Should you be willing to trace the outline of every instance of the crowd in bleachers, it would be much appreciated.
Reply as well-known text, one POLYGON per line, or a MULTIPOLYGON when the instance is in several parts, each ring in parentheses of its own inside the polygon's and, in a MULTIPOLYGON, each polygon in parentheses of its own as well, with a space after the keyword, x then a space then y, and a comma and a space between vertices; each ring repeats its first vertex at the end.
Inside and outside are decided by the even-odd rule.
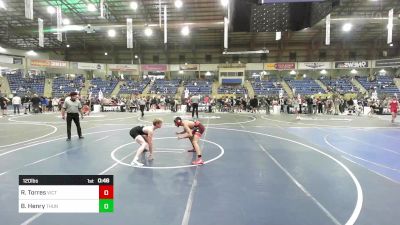
POLYGON ((146 79, 142 81, 133 81, 129 80, 120 86, 120 90, 119 94, 142 94, 144 90, 150 82, 150 79, 146 79))
POLYGON ((251 82, 254 92, 257 95, 269 95, 267 96, 275 95, 279 95, 280 91, 284 93, 284 91, 280 82, 276 81, 263 80, 257 79, 255 79, 251 81, 251 82))
POLYGON ((91 80, 91 85, 89 89, 89 92, 94 93, 99 93, 100 90, 102 92, 104 96, 108 96, 112 93, 119 81, 120 80, 115 79, 107 80, 103 80, 100 78, 93 78, 95 79, 91 80))
POLYGON ((181 81, 180 79, 170 80, 160 79, 156 79, 153 83, 150 90, 150 93, 155 94, 176 94, 181 81))
POLYGON ((27 75, 23 76, 23 74, 18 72, 19 73, 11 74, 7 74, 8 79, 10 88, 13 94, 17 94, 21 96, 34 94, 43 95, 44 91, 45 79, 45 77, 41 75, 27 75))
POLYGON ((395 84, 392 76, 378 76, 368 77, 362 76, 364 77, 357 77, 357 79, 364 88, 370 93, 377 91, 378 94, 390 95, 394 95, 395 94, 400 95, 400 91, 398 87, 395 84))
POLYGON ((299 80, 285 79, 285 80, 288 84, 292 90, 295 94, 308 95, 318 94, 321 93, 325 93, 325 90, 317 83, 316 83, 314 79, 307 79, 299 80))
POLYGON ((80 92, 83 87, 84 89, 85 83, 85 79, 83 75, 79 75, 74 77, 71 77, 66 75, 64 76, 60 76, 53 79, 52 93, 53 97, 61 97, 72 92, 77 91, 75 92, 80 92))
POLYGON ((237 94, 242 95, 247 94, 247 89, 246 89, 241 85, 221 85, 218 89, 218 94, 237 94))
POLYGON ((340 78, 338 79, 320 79, 321 82, 326 86, 327 86, 328 91, 332 92, 336 92, 340 94, 352 93, 356 93, 359 91, 358 90, 351 82, 351 78, 340 78))
POLYGON ((186 89, 191 93, 203 95, 210 95, 212 91, 212 86, 213 82, 209 80, 193 80, 185 82, 185 91, 186 89))

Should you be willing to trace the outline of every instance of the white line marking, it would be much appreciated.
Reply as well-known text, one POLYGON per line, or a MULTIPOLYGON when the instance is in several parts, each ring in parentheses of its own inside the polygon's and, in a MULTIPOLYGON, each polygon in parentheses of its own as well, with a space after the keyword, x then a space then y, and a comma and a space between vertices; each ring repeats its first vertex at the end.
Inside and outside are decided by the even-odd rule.
POLYGON ((347 121, 345 122, 349 121, 353 121, 353 119, 336 118, 317 118, 301 117, 301 115, 299 120, 308 121, 347 121))
POLYGON ((48 157, 44 158, 28 164, 26 164, 22 167, 27 167, 33 165, 47 160, 58 156, 63 154, 69 151, 69 150, 65 151, 64 151, 48 157))
POLYGON ((105 136, 105 137, 95 140, 94 142, 100 141, 108 138, 110 136, 105 136))
MULTIPOLYGON (((194 176, 193 181, 189 194, 186 206, 185 211, 183 216, 181 225, 188 225, 190 219, 192 207, 194 199, 194 195, 197 188, 198 180, 197 182, 198 171, 198 167, 196 167, 196 170, 194 176)), ((205 138, 208 132, 209 119, 208 118, 205 130, 205 132, 203 140, 206 141, 205 138)), ((204 141, 202 144, 202 149, 204 146, 204 141)), ((224 149, 220 150, 223 151, 223 150, 224 149)))
MULTIPOLYGON (((20 151, 20 150, 35 146, 59 140, 64 139, 65 138, 56 138, 58 139, 54 139, 37 143, 36 143, 29 145, 14 149, 0 154, 0 157, 11 153, 13 152, 20 151)), ((85 135, 94 134, 110 132, 115 131, 129 130, 129 128, 120 128, 122 129, 117 129, 102 131, 94 132, 90 133, 86 133, 85 135)), ((73 135, 73 137, 77 137, 77 135, 73 135)))
POLYGON ((263 116, 261 116, 262 119, 276 122, 291 124, 293 124, 300 125, 298 124, 304 125, 324 127, 345 128, 352 128, 349 126, 335 126, 331 125, 317 124, 307 123, 295 122, 285 121, 270 119, 263 116))
POLYGON ((20 224, 23 225, 28 225, 29 224, 42 215, 43 215, 43 213, 40 213, 36 214, 31 217, 27 220, 20 224))
MULTIPOLYGON (((241 122, 229 123, 222 123, 212 124, 208 124, 208 126, 211 125, 217 126, 218 125, 230 125, 241 124, 250 123, 256 121, 256 117, 252 116, 244 116, 242 117, 253 118, 250 120, 241 122)), ((142 119, 141 116, 138 116, 137 119, 142 122, 148 123, 152 123, 151 121, 147 121, 142 119)), ((172 123, 164 123, 162 124, 169 125, 175 125, 172 123)), ((240 115, 238 116, 243 116, 241 115, 240 115)))
POLYGON ((368 160, 351 154, 342 150, 335 146, 331 144, 328 140, 328 136, 330 136, 331 135, 326 135, 324 138, 325 143, 334 149, 344 154, 349 156, 360 160, 374 165, 379 167, 394 171, 398 173, 400 173, 400 170, 398 169, 389 167, 385 165, 368 160))
POLYGON ((278 139, 283 140, 300 145, 306 147, 323 155, 332 160, 342 167, 349 175, 353 181, 356 187, 357 193, 357 200, 355 206, 355 207, 351 216, 348 220, 345 225, 353 225, 356 221, 360 214, 362 208, 363 202, 363 192, 360 184, 358 180, 348 167, 347 167, 341 162, 332 156, 316 148, 300 142, 286 138, 281 137, 257 132, 242 130, 226 128, 220 128, 210 127, 210 129, 228 130, 233 131, 243 132, 261 135, 278 139))
POLYGON ((373 147, 381 149, 387 152, 394 153, 392 154, 400 155, 400 152, 397 152, 393 150, 389 149, 385 147, 383 147, 369 143, 361 141, 361 140, 354 138, 347 137, 342 135, 339 135, 342 137, 346 138, 346 139, 361 143, 366 145, 373 146, 373 147))
POLYGON ((15 124, 22 125, 35 125, 51 127, 53 128, 53 131, 47 134, 36 138, 30 139, 24 141, 18 142, 11 144, 5 145, 1 145, 0 148, 9 147, 9 146, 13 146, 36 140, 46 137, 53 134, 57 132, 58 128, 54 126, 45 124, 27 123, 9 123, 12 125, 17 125, 15 124))
POLYGON ((189 194, 186 206, 185 211, 183 216, 181 225, 188 225, 189 223, 194 197, 195 192, 197 188, 198 181, 197 180, 198 173, 198 169, 196 168, 193 181, 189 194))
MULTIPOLYGON (((137 167, 130 164, 124 162, 120 159, 119 159, 115 156, 116 152, 125 147, 129 145, 135 144, 133 143, 135 142, 131 142, 126 144, 125 144, 118 147, 111 152, 111 158, 118 163, 125 166, 131 167, 135 167, 141 169, 177 169, 184 168, 197 167, 196 165, 192 165, 172 166, 159 167, 151 166, 147 166, 137 167)), ((208 164, 220 158, 224 155, 224 148, 218 144, 214 142, 202 139, 200 139, 200 141, 209 143, 217 146, 221 152, 219 155, 212 159, 205 161, 204 164, 208 164)), ((176 137, 161 137, 159 138, 153 138, 153 140, 162 139, 175 139, 176 141, 176 137)))
POLYGON ((308 190, 297 180, 275 159, 262 145, 258 143, 258 145, 267 156, 284 172, 299 189, 308 197, 325 213, 327 217, 331 219, 333 223, 337 225, 341 225, 341 223, 324 207, 308 190))
POLYGON ((372 170, 366 167, 359 163, 355 162, 355 161, 350 159, 345 156, 343 156, 341 157, 363 168, 375 174, 391 181, 397 184, 400 184, 400 182, 397 181, 382 174, 372 170))

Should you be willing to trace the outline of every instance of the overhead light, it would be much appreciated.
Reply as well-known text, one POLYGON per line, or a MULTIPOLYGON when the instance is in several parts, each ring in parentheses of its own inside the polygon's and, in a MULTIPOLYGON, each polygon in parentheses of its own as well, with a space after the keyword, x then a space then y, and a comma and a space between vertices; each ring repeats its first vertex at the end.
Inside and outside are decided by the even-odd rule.
POLYGON ((229 3, 229 0, 221 0, 221 2, 222 6, 226 7, 229 3))
POLYGON ((70 25, 70 20, 68 18, 64 18, 66 19, 62 19, 64 20, 62 21, 63 25, 70 25))
POLYGON ((212 76, 211 72, 209 71, 208 70, 205 74, 205 76, 212 76))
POLYGON ((320 71, 320 74, 324 74, 323 75, 327 74, 327 71, 324 69, 320 71))
POLYGON ((28 56, 37 56, 37 53, 35 51, 31 50, 26 53, 28 56))
POLYGON ((134 58, 137 59, 138 59, 138 55, 135 55, 134 58))
POLYGON ((106 56, 109 54, 106 52, 103 54, 106 56))
POLYGON ((379 72, 380 74, 385 75, 386 74, 386 70, 385 69, 381 69, 379 72))
POLYGON ((96 6, 94 4, 90 3, 87 5, 87 10, 91 12, 97 11, 96 6))
POLYGON ((353 69, 351 70, 351 74, 357 74, 359 72, 357 70, 353 69))
POLYGON ((137 10, 138 7, 138 3, 136 2, 131 2, 130 5, 131 9, 136 10, 137 10))
POLYGON ((395 45, 392 43, 388 45, 391 47, 393 47, 395 45))
POLYGON ((180 0, 175 0, 175 2, 174 3, 176 8, 181 8, 183 6, 183 2, 180 0))
POLYGON ((184 26, 181 31, 181 34, 184 36, 188 36, 190 32, 189 27, 188 26, 184 26))
POLYGON ((306 78, 308 76, 305 74, 303 74, 303 78, 306 78))
POLYGON ((183 74, 184 72, 185 71, 181 70, 180 69, 179 74, 183 74))
POLYGON ((47 12, 50 14, 54 14, 56 10, 55 9, 54 7, 50 6, 47 7, 47 12))
POLYGON ((290 70, 290 75, 296 75, 296 71, 292 70, 291 72, 290 70))
POLYGON ((115 37, 116 35, 116 31, 113 29, 112 29, 108 31, 108 36, 111 37, 115 37))
POLYGON ((153 32, 151 28, 147 27, 146 27, 144 32, 146 36, 152 36, 153 32))
POLYGON ((342 28, 342 29, 344 32, 348 32, 352 30, 353 25, 350 23, 345 23, 342 28))
POLYGON ((71 46, 68 44, 65 46, 68 48, 71 46))
POLYGON ((0 53, 4 53, 8 51, 0 46, 0 53))
POLYGON ((1 0, 0 1, 0 8, 5 9, 6 9, 6 7, 3 1, 1 0))

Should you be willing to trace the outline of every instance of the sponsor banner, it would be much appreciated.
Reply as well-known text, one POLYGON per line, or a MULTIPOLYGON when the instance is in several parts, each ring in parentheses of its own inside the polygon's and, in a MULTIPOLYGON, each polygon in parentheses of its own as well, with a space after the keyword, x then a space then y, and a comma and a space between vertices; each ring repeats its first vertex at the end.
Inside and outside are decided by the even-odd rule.
POLYGON ((105 70, 105 66, 104 64, 88 63, 84 63, 78 62, 78 69, 87 70, 105 70))
POLYGON ((108 69, 114 71, 136 71, 138 70, 138 66, 137 65, 127 64, 108 64, 108 69))
POLYGON ((67 68, 68 62, 64 61, 48 60, 37 60, 33 59, 30 61, 30 65, 36 67, 50 67, 63 68, 67 68))
POLYGON ((21 58, 14 57, 13 60, 13 64, 17 64, 22 65, 23 63, 23 59, 21 58))
POLYGON ((167 71, 167 65, 163 64, 146 64, 141 66, 142 71, 167 71))
POLYGON ((180 65, 179 68, 180 70, 189 71, 195 71, 199 70, 199 65, 197 64, 183 64, 185 65, 180 65))
POLYGON ((240 63, 228 63, 224 64, 220 64, 219 63, 218 68, 245 68, 246 66, 246 64, 240 63))
POLYGON ((268 70, 291 70, 296 69, 296 63, 266 63, 265 65, 265 69, 268 70))
POLYGON ((13 64, 13 57, 0 55, 0 63, 13 64))
POLYGON ((335 68, 368 68, 369 66, 369 62, 365 60, 361 61, 349 61, 335 62, 335 68))
POLYGON ((301 70, 320 69, 330 69, 331 67, 331 63, 329 62, 299 62, 297 68, 297 69, 301 70))
POLYGON ((376 60, 375 62, 375 67, 400 67, 400 58, 398 58, 396 59, 379 60, 376 60))

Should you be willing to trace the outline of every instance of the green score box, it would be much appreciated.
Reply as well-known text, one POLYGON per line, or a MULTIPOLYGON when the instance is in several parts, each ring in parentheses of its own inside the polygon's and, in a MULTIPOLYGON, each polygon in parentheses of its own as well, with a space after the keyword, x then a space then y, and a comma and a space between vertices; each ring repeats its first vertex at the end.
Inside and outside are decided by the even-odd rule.
POLYGON ((109 213, 114 211, 114 204, 112 199, 100 199, 99 202, 99 212, 102 213, 109 213))

